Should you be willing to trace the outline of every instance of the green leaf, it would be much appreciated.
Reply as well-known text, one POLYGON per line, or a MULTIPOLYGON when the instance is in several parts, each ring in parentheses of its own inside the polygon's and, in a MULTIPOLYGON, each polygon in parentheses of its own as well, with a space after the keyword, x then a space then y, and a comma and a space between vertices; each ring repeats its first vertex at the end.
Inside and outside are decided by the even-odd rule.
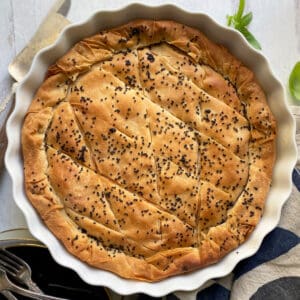
POLYGON ((300 101, 300 61, 298 62, 297 62, 292 71, 289 78, 289 89, 292 96, 296 99, 300 101))
POLYGON ((239 30, 244 36, 251 45, 255 48, 259 50, 261 50, 261 46, 254 36, 250 33, 248 29, 244 27, 240 28, 239 29, 239 30))
POLYGON ((255 48, 261 51, 261 47, 259 43, 253 35, 247 28, 247 26, 251 23, 253 16, 252 12, 248 13, 243 16, 245 5, 245 0, 240 0, 238 10, 235 14, 231 16, 227 16, 227 25, 233 27, 242 33, 250 44, 255 48))
POLYGON ((252 20, 253 17, 252 12, 249 12, 249 13, 245 15, 241 18, 240 23, 241 27, 245 27, 249 25, 252 20))

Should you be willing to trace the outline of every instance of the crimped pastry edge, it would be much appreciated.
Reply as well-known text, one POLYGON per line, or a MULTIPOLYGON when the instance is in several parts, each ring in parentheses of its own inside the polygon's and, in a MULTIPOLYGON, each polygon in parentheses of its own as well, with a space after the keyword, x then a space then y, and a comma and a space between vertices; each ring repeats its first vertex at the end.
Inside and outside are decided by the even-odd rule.
MULTIPOLYGON (((240 67, 239 72, 235 78, 225 70, 223 70, 222 62, 218 59, 225 56, 232 64, 240 65, 239 61, 232 56, 222 47, 215 45, 195 30, 188 27, 184 27, 184 35, 180 31, 181 25, 170 21, 162 22, 156 22, 143 20, 132 22, 113 30, 120 36, 125 38, 129 27, 142 27, 146 26, 151 33, 151 37, 158 37, 176 46, 183 45, 193 37, 198 36, 200 41, 195 44, 195 49, 188 54, 193 58, 204 62, 211 65, 224 75, 229 77, 231 81, 236 83, 238 91, 241 88, 244 95, 248 93, 258 95, 259 102, 265 107, 266 101, 262 91, 254 79, 251 71, 244 67, 240 67), (177 35, 172 36, 172 30, 174 26, 178 26, 177 35), (206 57, 201 55, 201 51, 211 53, 206 57), (175 41, 185 35, 186 40, 175 41), (167 28, 166 33, 162 28, 167 28)), ((143 268, 123 268, 120 274, 124 277, 154 281, 179 273, 189 265, 188 269, 190 270, 216 262, 222 257, 236 247, 238 243, 234 242, 222 255, 213 253, 201 262, 192 255, 192 257, 174 264, 176 267, 168 269, 171 270, 164 274, 143 268), (136 275, 132 269, 141 270, 145 270, 144 275, 136 275)), ((89 260, 84 251, 77 251, 71 247, 66 240, 64 230, 57 232, 55 223, 64 224, 64 214, 59 214, 59 209, 52 212, 44 212, 45 208, 40 206, 40 199, 36 199, 29 193, 27 194, 49 227, 63 242, 72 253, 85 261, 102 268, 114 271, 114 267, 111 264, 89 260)), ((267 143, 257 144, 261 148, 265 149, 264 159, 268 161, 267 168, 262 172, 258 172, 253 166, 252 170, 257 180, 258 184, 263 182, 261 192, 258 196, 258 203, 262 205, 268 191, 272 173, 272 169, 275 159, 275 122, 270 112, 269 116, 272 130, 274 131, 267 143)), ((49 68, 48 77, 62 76, 60 72, 69 77, 76 76, 81 72, 85 71, 89 66, 86 61, 86 58, 82 56, 83 61, 74 68, 68 64, 68 56, 73 57, 77 54, 76 48, 81 47, 80 42, 53 66, 49 68)), ((23 136, 24 150, 28 144, 29 148, 37 146, 36 142, 29 138, 28 135, 32 137, 32 133, 26 133, 26 124, 23 136), (31 140, 32 144, 27 141, 31 140)), ((250 223, 247 229, 244 237, 238 236, 239 244, 246 238, 253 229, 259 220, 259 216, 250 223)), ((37 154, 28 160, 25 154, 25 165, 30 166, 34 162, 40 161, 37 154)), ((147 35, 142 37, 143 43, 152 43, 158 41, 152 39, 148 40, 147 35)), ((111 49, 117 49, 118 45, 114 44, 114 35, 112 38, 108 37, 108 41, 112 41, 111 49)), ((90 65, 100 60, 97 56, 93 62, 93 58, 88 58, 90 65)), ((102 54, 100 52, 100 58, 108 56, 105 48, 102 54)), ((262 132, 267 129, 257 127, 257 131, 262 132)), ((36 109, 35 106, 30 112, 35 113, 36 109)), ((125 259, 128 263, 128 258, 120 258, 121 262, 125 259)), ((66 224, 59 227, 66 228, 66 224)), ((132 47, 138 46, 133 44, 132 47)), ((205 249, 209 246, 205 245, 205 249)))

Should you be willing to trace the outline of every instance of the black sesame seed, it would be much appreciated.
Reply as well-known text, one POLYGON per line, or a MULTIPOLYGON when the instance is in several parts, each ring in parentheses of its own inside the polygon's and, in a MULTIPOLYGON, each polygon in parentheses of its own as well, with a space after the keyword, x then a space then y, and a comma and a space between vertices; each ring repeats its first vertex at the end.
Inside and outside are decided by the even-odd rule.
POLYGON ((155 61, 155 60, 154 56, 150 53, 147 53, 147 57, 148 61, 152 62, 151 63, 155 61))

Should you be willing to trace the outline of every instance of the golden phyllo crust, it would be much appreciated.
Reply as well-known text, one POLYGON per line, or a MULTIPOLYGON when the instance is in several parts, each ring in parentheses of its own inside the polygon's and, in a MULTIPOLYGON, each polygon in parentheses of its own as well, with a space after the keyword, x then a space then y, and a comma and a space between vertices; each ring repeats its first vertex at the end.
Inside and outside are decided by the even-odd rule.
POLYGON ((215 44, 196 29, 171 21, 138 20, 116 28, 103 31, 78 43, 49 69, 45 80, 38 90, 25 118, 22 134, 26 192, 29 199, 47 226, 73 255, 92 266, 113 272, 125 278, 153 281, 201 268, 216 262, 246 240, 260 219, 270 185, 275 156, 275 122, 263 92, 254 77, 253 73, 223 47, 215 44))

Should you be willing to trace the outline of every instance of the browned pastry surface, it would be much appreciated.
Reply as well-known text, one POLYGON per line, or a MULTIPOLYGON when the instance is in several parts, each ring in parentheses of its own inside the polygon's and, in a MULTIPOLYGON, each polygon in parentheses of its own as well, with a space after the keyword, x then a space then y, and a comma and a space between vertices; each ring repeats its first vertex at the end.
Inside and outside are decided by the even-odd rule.
POLYGON ((93 266, 114 272, 122 277, 150 281, 155 281, 177 274, 194 270, 216 262, 246 240, 260 219, 271 180, 275 154, 275 122, 262 90, 255 80, 253 73, 224 48, 211 42, 198 30, 170 21, 139 20, 98 34, 79 42, 64 56, 49 68, 47 77, 37 92, 25 118, 22 134, 26 190, 28 197, 48 227, 73 255, 93 266))

